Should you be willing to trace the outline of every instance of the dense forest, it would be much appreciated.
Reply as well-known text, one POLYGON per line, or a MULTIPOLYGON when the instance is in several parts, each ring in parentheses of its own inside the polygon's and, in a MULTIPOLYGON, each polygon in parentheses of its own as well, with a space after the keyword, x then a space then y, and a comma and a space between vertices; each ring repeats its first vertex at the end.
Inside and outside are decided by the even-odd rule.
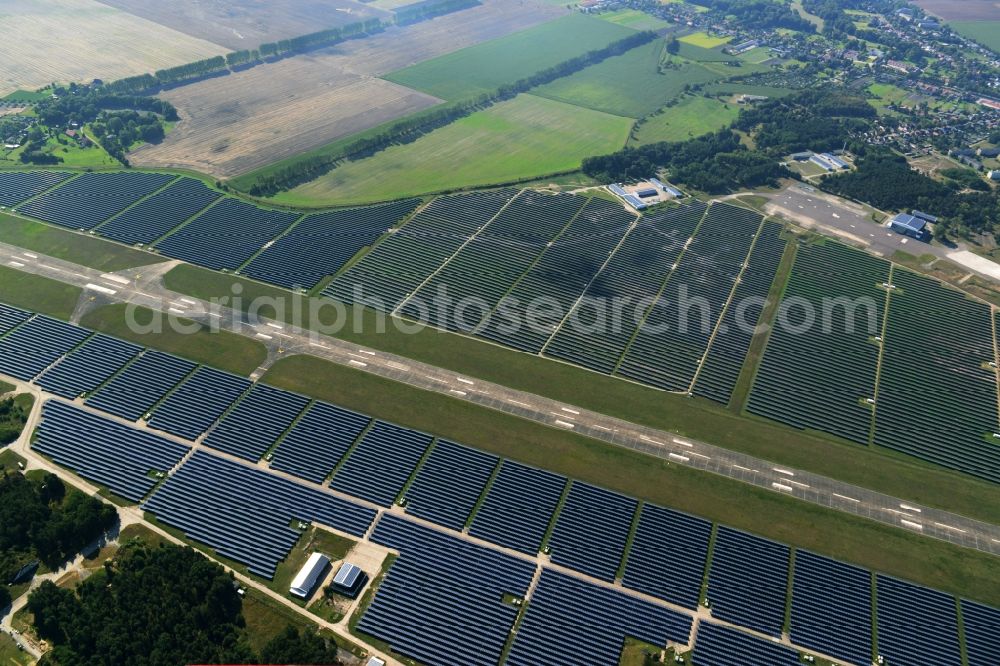
POLYGON ((724 16, 730 16, 734 17, 743 24, 758 29, 776 29, 781 28, 799 31, 807 34, 815 32, 815 26, 806 19, 801 17, 798 13, 787 4, 773 0, 700 0, 700 4, 720 13, 724 16))
POLYGON ((249 188, 248 193, 254 196, 269 196, 316 178, 332 170, 344 159, 356 159, 369 156, 393 145, 411 142, 428 133, 498 102, 514 98, 521 93, 569 75, 614 56, 619 55, 657 38, 656 32, 643 31, 614 42, 605 47, 568 60, 475 98, 446 105, 402 119, 376 135, 354 141, 337 153, 316 155, 295 160, 286 166, 259 176, 249 188))
POLYGON ((808 150, 823 152, 841 149, 852 133, 862 131, 868 127, 868 121, 876 117, 876 110, 863 98, 846 94, 809 90, 781 99, 769 100, 743 110, 733 124, 734 128, 753 134, 757 148, 778 157, 794 152, 808 150))
POLYGON ((0 579, 4 582, 11 580, 21 567, 37 558, 51 568, 62 564, 113 526, 118 517, 114 508, 77 490, 65 486, 55 474, 46 474, 38 478, 29 478, 15 470, 0 470, 0 579))
POLYGON ((249 643, 240 597, 234 579, 220 567, 192 549, 170 545, 151 547, 135 540, 122 546, 114 559, 71 591, 46 581, 30 594, 27 606, 39 636, 54 646, 47 660, 58 665, 85 664, 89 666, 205 664, 339 664, 336 644, 322 637, 288 627, 256 653, 249 643))

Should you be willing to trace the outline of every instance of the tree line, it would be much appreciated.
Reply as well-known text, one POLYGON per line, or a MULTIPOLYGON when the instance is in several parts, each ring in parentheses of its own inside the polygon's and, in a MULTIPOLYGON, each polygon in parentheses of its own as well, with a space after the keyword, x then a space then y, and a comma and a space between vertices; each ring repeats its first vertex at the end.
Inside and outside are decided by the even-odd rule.
POLYGON ((47 580, 28 597, 27 609, 33 614, 36 633, 53 647, 47 658, 56 664, 87 664, 91 666, 201 664, 320 664, 339 665, 336 643, 315 633, 288 626, 257 651, 251 645, 235 579, 221 567, 190 548, 164 544, 155 548, 137 540, 124 544, 114 558, 72 590, 59 587, 47 580))
POLYGON ((368 157, 391 146, 411 142, 432 131, 499 102, 511 99, 521 93, 572 74, 614 56, 622 54, 657 38, 656 32, 641 31, 612 43, 603 48, 594 50, 508 84, 503 85, 491 92, 482 94, 474 98, 445 105, 397 121, 381 132, 352 142, 337 152, 299 158, 287 165, 258 176, 246 191, 253 196, 270 196, 314 179, 329 172, 344 160, 368 157))
POLYGON ((787 4, 773 0, 704 0, 698 4, 706 6, 722 15, 735 17, 741 24, 757 29, 790 29, 808 34, 815 33, 815 26, 796 12, 787 4))

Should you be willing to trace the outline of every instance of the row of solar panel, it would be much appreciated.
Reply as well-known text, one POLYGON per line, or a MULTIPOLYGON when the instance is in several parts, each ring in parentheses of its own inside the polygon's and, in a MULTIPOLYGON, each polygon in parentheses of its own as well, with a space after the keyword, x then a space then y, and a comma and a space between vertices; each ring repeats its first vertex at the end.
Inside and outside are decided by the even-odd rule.
POLYGON ((0 172, 0 206, 17 206, 18 212, 66 228, 89 231, 123 243, 153 246, 163 254, 211 268, 236 271, 242 267, 249 276, 287 288, 312 288, 326 276, 335 273, 359 251, 372 243, 412 212, 420 202, 415 199, 374 206, 307 215, 259 207, 222 194, 194 178, 136 171, 87 173, 73 177, 67 172, 0 172))

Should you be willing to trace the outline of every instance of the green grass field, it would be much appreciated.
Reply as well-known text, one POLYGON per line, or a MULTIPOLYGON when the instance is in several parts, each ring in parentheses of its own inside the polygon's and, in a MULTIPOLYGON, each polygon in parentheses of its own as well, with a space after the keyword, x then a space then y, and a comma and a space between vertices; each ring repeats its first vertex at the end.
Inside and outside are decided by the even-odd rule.
POLYGON ((723 102, 715 98, 708 98, 701 96, 686 96, 675 106, 668 108, 646 120, 638 129, 630 145, 640 145, 664 141, 680 141, 726 127, 737 117, 739 110, 736 104, 723 102))
POLYGON ((685 85, 711 82, 720 79, 719 75, 696 63, 682 62, 675 57, 672 62, 680 64, 678 69, 664 69, 660 74, 660 65, 663 48, 663 40, 656 40, 569 76, 532 90, 533 94, 596 110, 632 118, 638 118, 653 112, 681 93, 685 85))
POLYGON ((392 199, 432 192, 507 182, 578 169, 583 157, 615 151, 624 145, 632 124, 631 120, 530 95, 523 95, 458 120, 408 144, 393 146, 370 157, 344 164, 317 179, 274 197, 274 203, 294 205, 348 204, 392 199))
POLYGON ((974 40, 982 44, 1000 54, 1000 21, 981 20, 979 21, 949 21, 949 25, 957 32, 966 37, 974 40))
MULTIPOLYGON (((82 318, 81 325, 85 327, 178 355, 200 363, 242 375, 248 375, 264 362, 268 352, 262 344, 247 337, 225 331, 213 332, 202 328, 193 333, 184 333, 171 330, 165 323, 161 332, 136 332, 129 326, 126 317, 127 305, 117 304, 97 308, 89 312, 82 318)), ((148 324, 151 320, 152 311, 145 308, 139 308, 135 320, 140 324, 148 324)), ((185 323, 192 323, 187 320, 180 320, 185 323)))
POLYGON ((276 363, 263 378, 266 382, 340 404, 391 421, 416 428, 657 503, 698 514, 720 522, 927 585, 992 603, 1000 602, 1000 584, 995 557, 810 504, 708 473, 683 467, 557 429, 546 427, 435 393, 419 390, 353 369, 308 357, 292 356, 276 363))
POLYGON ((23 272, 4 266, 0 266, 0 302, 63 319, 70 318, 82 293, 80 288, 44 277, 23 272))
POLYGON ((479 44, 393 72, 383 78, 449 100, 463 99, 494 90, 502 84, 515 81, 633 34, 632 29, 610 22, 576 13, 504 37, 479 44))
MULTIPOLYGON (((789 465, 892 494, 907 499, 1000 524, 1000 498, 994 485, 888 452, 867 449, 825 436, 796 430, 763 419, 743 417, 712 402, 666 393, 550 360, 509 350, 470 338, 427 328, 415 334, 402 334, 389 323, 383 333, 377 332, 375 312, 363 309, 361 320, 355 320, 349 308, 338 338, 413 359, 520 390, 549 397, 623 419, 689 436, 778 463, 789 465)), ((290 292, 198 268, 181 265, 166 275, 166 287, 201 299, 229 295, 234 282, 244 285, 246 299, 258 296, 289 298, 290 292)), ((333 308, 326 309, 320 319, 326 326, 333 324, 333 308)), ((267 318, 274 313, 261 312, 267 318)))
POLYGON ((597 17, 603 20, 636 30, 659 30, 672 25, 668 22, 639 10, 633 9, 622 9, 599 14, 597 17))
POLYGON ((163 258, 159 256, 103 240, 45 224, 0 212, 0 241, 57 258, 104 271, 114 272, 129 268, 163 262, 163 258))
POLYGON ((729 42, 732 37, 723 37, 710 35, 702 31, 690 34, 679 38, 681 42, 705 49, 713 49, 729 42))

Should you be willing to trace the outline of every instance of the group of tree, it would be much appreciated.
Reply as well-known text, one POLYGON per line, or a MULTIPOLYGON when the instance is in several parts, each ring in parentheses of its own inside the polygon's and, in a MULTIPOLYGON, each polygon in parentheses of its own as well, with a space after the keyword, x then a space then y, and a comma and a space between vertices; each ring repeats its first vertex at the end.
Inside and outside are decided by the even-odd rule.
MULTIPOLYGON (((1000 239, 1000 191, 989 188, 970 187, 970 177, 952 172, 943 174, 948 180, 941 182, 911 168, 906 159, 886 148, 858 146, 857 150, 860 154, 854 171, 831 177, 823 180, 823 188, 833 193, 867 203, 884 210, 908 210, 914 208, 930 212, 940 218, 934 229, 939 238, 946 234, 972 239, 981 234, 988 234, 1000 239)), ((969 171, 980 182, 979 176, 969 171)))
POLYGON ((629 147, 609 155, 590 157, 583 161, 582 168, 584 173, 594 178, 608 182, 626 181, 630 178, 648 177, 663 169, 668 170, 673 180, 708 193, 723 193, 739 188, 775 185, 778 179, 789 174, 775 159, 758 151, 750 150, 741 143, 739 136, 729 128, 684 141, 654 143, 636 147, 629 147))
POLYGON ((400 25, 406 25, 426 20, 449 13, 481 4, 479 0, 421 0, 414 3, 398 7, 394 11, 396 23, 400 25))
POLYGON ((275 636, 258 653, 251 645, 242 611, 242 601, 232 575, 191 548, 166 545, 151 547, 137 540, 122 545, 115 557, 73 590, 61 588, 50 582, 42 583, 28 598, 27 609, 33 614, 35 631, 53 647, 46 660, 58 665, 84 664, 99 666, 125 664, 164 666, 178 664, 339 664, 336 643, 314 633, 289 627, 275 636))
POLYGON ((116 112, 102 112, 91 125, 92 132, 107 153, 124 164, 128 164, 126 153, 130 147, 139 142, 157 143, 163 140, 165 132, 161 119, 153 114, 143 114, 133 111, 118 111, 116 112))
POLYGON ((344 160, 366 157, 392 146, 411 142, 432 131, 502 101, 514 98, 521 93, 569 75, 614 56, 619 55, 658 38, 653 31, 641 31, 612 43, 603 48, 591 51, 526 77, 470 99, 456 102, 405 118, 396 122, 380 133, 354 141, 335 153, 313 155, 295 160, 287 165, 258 176, 246 191, 253 196, 270 196, 328 173, 344 160))
POLYGON ((55 474, 46 474, 38 478, 30 478, 15 470, 0 469, 0 583, 7 584, 24 565, 36 559, 53 568, 65 562, 113 526, 117 518, 114 508, 75 489, 67 489, 55 474))
MULTIPOLYGON (((23 405, 12 397, 0 399, 0 447, 12 442, 19 436, 26 422, 28 414, 23 405)), ((0 395, 5 391, 0 388, 0 395)))
POLYGON ((726 17, 734 17, 740 24, 755 29, 788 29, 806 33, 815 33, 815 25, 801 16, 786 3, 775 0, 700 0, 699 4, 706 6, 726 17))

